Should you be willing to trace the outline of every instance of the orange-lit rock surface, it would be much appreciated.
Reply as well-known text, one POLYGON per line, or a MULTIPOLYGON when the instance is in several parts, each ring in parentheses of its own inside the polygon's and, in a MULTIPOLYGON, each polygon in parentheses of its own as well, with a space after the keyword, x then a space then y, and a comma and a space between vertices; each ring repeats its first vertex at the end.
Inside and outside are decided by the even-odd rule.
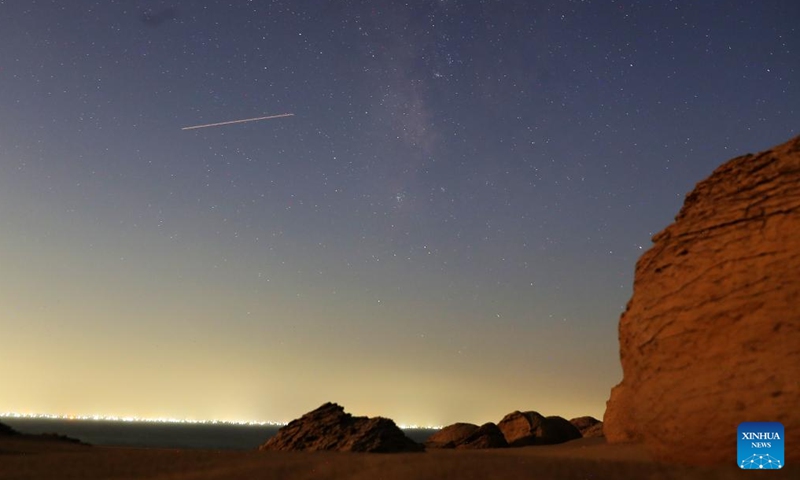
POLYGON ((787 431, 787 463, 800 462, 800 346, 800 136, 770 150, 729 160, 696 186, 688 196, 674 223, 653 237, 654 245, 637 261, 633 294, 619 324, 620 353, 624 380, 612 390, 602 428, 610 443, 642 440, 656 459, 694 464, 735 462, 737 425, 744 421, 780 421, 787 431))

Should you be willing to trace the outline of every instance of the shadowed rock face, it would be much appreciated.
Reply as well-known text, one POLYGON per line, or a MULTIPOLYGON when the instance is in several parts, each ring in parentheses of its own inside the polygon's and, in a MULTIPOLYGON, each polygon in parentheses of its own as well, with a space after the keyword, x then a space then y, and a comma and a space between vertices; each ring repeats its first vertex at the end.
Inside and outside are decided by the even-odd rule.
POLYGON ((466 440, 472 434, 480 429, 477 425, 466 423, 457 423, 448 426, 431 435, 425 442, 425 447, 430 448, 455 448, 466 440))
MULTIPOLYGON (((609 442, 643 441, 656 459, 693 464, 725 463, 735 458, 735 435, 739 422, 750 420, 782 422, 788 439, 800 437, 800 232, 800 137, 762 153, 734 158, 718 168, 688 195, 674 223, 653 237, 654 246, 637 261, 633 295, 620 319, 619 334, 623 381, 612 390, 604 419, 604 432, 609 442)), ((800 448, 787 448, 787 461, 800 461, 800 448)))
POLYGON ((498 426, 490 422, 484 424, 476 430, 455 447, 459 449, 475 449, 498 448, 508 447, 508 444, 498 426))
POLYGON ((585 438, 589 438, 604 437, 603 422, 598 422, 598 423, 587 428, 581 431, 582 436, 585 438))
POLYGON ((571 419, 569 422, 575 427, 576 427, 584 438, 603 437, 602 422, 591 416, 584 416, 571 419))
POLYGON ((423 446, 409 439, 390 419, 378 417, 370 418, 353 416, 344 412, 343 407, 332 403, 326 403, 317 409, 304 415, 281 428, 276 435, 258 448, 262 450, 331 451, 376 452, 384 453, 393 452, 415 452, 423 450, 423 446))
POLYGON ((0 423, 0 435, 17 435, 20 433, 18 432, 7 425, 0 423))
POLYGON ((564 418, 556 416, 545 417, 534 411, 522 412, 516 411, 505 416, 498 425, 509 445, 513 447, 529 445, 540 445, 561 443, 582 437, 580 431, 564 418))

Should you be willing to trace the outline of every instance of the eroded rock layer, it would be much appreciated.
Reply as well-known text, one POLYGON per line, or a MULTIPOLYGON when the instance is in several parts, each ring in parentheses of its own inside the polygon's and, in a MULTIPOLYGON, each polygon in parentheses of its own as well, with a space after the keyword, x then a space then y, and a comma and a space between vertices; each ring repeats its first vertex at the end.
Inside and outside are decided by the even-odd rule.
MULTIPOLYGON (((735 462, 737 425, 744 421, 777 421, 783 423, 788 438, 800 439, 800 236, 800 137, 762 153, 734 158, 718 168, 688 195, 674 223, 653 237, 654 245, 637 261, 633 295, 619 323, 619 334, 623 381, 612 390, 602 428, 609 443, 643 440, 656 459, 695 464, 735 462)), ((800 449, 786 446, 787 461, 800 461, 800 449)))

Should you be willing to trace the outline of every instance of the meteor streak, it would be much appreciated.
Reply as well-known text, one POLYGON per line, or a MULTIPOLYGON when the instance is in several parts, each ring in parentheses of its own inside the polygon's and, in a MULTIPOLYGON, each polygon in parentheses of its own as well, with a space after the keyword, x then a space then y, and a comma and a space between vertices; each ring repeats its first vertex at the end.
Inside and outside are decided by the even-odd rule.
POLYGON ((286 113, 288 114, 283 114, 268 116, 245 119, 228 121, 201 125, 191 126, 181 128, 181 130, 188 130, 219 126, 226 125, 242 123, 264 120, 294 116, 294 113, 286 113))

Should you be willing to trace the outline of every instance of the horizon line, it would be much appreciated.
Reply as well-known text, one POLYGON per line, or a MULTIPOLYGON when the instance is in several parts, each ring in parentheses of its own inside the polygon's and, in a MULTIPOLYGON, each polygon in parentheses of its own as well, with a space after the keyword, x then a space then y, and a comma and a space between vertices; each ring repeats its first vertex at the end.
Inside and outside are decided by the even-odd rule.
MULTIPOLYGON (((244 420, 199 419, 166 417, 149 417, 127 416, 103 415, 96 414, 90 415, 71 415, 39 413, 0 412, 0 418, 31 419, 95 421, 101 421, 133 423, 189 424, 196 425, 227 425, 250 426, 286 426, 290 422, 283 422, 244 420)), ((440 430, 444 426, 429 426, 398 424, 399 429, 419 429, 440 430)))

